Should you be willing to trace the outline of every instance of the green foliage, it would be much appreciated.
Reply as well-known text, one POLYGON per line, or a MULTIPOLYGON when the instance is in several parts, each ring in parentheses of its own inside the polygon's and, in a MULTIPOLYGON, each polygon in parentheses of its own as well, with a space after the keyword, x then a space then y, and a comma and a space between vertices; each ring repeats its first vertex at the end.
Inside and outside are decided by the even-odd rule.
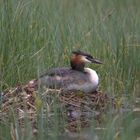
POLYGON ((71 50, 76 49, 82 49, 90 53, 104 61, 104 65, 100 67, 96 66, 95 67, 100 75, 103 89, 108 91, 113 94, 119 93, 130 93, 134 92, 136 86, 139 81, 139 73, 140 55, 139 42, 140 44, 139 35, 139 13, 138 1, 112 1, 108 0, 104 2, 103 0, 97 1, 93 1, 89 0, 85 1, 73 1, 55 0, 40 1, 36 0, 32 1, 5 0, 1 1, 0 14, 1 21, 0 22, 0 69, 1 85, 3 89, 17 84, 18 83, 24 83, 33 78, 37 77, 39 72, 52 67, 68 65, 69 57, 71 50))
MULTIPOLYGON (((90 66, 96 69, 100 76, 101 89, 111 95, 117 95, 121 96, 123 94, 135 95, 140 89, 140 66, 140 15, 139 0, 73 0, 1 0, 0 3, 0 90, 14 86, 18 83, 25 83, 31 79, 37 77, 40 72, 52 67, 65 66, 69 66, 69 56, 72 50, 79 49, 89 52, 104 62, 104 65, 100 66, 90 66)), ((10 128, 6 125, 0 124, 0 127, 4 127, 0 135, 5 135, 7 129, 7 136, 5 139, 10 139, 10 133, 8 134, 10 128)), ((108 127, 110 131, 106 134, 110 133, 114 135, 112 127, 117 124, 115 119, 110 119, 114 122, 110 122, 108 127)), ((128 135, 126 136, 121 136, 121 139, 127 139, 129 135, 129 127, 126 131, 128 135)), ((106 135, 105 139, 112 139, 111 135, 109 136, 106 135)), ((133 127, 131 123, 128 126, 133 127)), ((122 131, 119 135, 123 135, 122 131)), ((30 138, 30 134, 26 135, 30 138)), ((26 139, 24 136, 22 139, 26 139)), ((134 124, 136 123, 134 119, 134 124)), ((42 137, 41 139, 46 139, 42 137)))

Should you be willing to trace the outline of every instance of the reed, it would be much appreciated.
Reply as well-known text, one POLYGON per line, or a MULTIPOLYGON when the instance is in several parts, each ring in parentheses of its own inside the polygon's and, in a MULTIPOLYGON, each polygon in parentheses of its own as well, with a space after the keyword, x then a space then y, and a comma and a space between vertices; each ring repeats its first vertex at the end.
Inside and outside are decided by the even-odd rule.
MULTIPOLYGON (((30 80, 37 77, 40 72, 53 67, 64 66, 69 66, 69 57, 72 50, 80 49, 89 52, 104 62, 104 65, 100 66, 93 65, 92 68, 96 69, 100 77, 100 89, 112 96, 117 96, 121 98, 124 95, 128 95, 130 100, 134 99, 140 90, 140 45, 140 15, 139 0, 105 0, 75 0, 8 0, 1 0, 0 3, 0 91, 15 86, 19 83, 24 84, 30 80)), ((135 128, 138 121, 126 114, 124 117, 119 114, 115 118, 111 118, 108 123, 105 124, 108 129, 107 133, 100 135, 108 140, 117 139, 116 133, 115 129, 111 129, 115 126, 118 127, 124 126, 129 127, 119 132, 120 140, 129 139, 135 139, 129 135, 134 133, 135 128), (122 121, 126 116, 128 121, 129 122, 124 125, 122 121), (121 125, 117 124, 119 118, 121 125)), ((18 129, 18 125, 16 115, 9 118, 12 122, 10 120, 10 128, 7 121, 7 125, 0 123, 0 133, 2 140, 11 140, 11 132, 13 124, 17 128, 16 139, 33 139, 30 132, 31 128, 29 121, 25 119, 27 130, 25 135, 18 129)), ((42 140, 46 139, 45 135, 42 130, 47 128, 47 122, 41 117, 38 118, 40 133, 38 139, 42 140)), ((51 133, 55 135, 50 139, 57 139, 58 129, 54 126, 58 126, 60 117, 56 110, 56 115, 53 120, 54 121, 51 133)), ((53 107, 57 109, 57 104, 53 107)))

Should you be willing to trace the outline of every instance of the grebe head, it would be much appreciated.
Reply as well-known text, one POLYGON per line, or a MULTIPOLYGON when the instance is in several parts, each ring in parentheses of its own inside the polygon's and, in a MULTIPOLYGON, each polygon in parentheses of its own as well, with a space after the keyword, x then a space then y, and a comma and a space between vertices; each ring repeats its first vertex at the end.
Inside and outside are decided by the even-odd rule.
POLYGON ((85 64, 88 63, 92 63, 101 64, 103 63, 89 54, 86 53, 79 50, 77 51, 73 51, 72 54, 70 63, 72 68, 72 69, 82 71, 84 71, 85 64))

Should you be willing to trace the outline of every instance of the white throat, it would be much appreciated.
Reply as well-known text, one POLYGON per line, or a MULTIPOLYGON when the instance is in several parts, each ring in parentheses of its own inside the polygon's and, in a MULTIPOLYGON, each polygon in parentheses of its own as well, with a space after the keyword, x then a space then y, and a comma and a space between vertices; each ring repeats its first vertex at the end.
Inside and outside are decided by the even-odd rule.
POLYGON ((96 72, 97 71, 93 71, 95 70, 89 68, 85 68, 85 72, 87 72, 89 76, 90 81, 92 84, 94 89, 95 87, 95 90, 98 86, 99 82, 99 78, 96 72))

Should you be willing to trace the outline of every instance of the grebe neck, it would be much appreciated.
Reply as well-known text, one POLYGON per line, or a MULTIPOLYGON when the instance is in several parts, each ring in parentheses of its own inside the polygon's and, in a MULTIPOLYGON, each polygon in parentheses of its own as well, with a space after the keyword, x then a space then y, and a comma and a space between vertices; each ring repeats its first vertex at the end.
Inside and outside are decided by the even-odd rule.
POLYGON ((84 72, 85 63, 84 65, 84 63, 76 64, 75 64, 71 62, 70 65, 71 63, 71 67, 74 71, 75 70, 79 71, 84 72))

